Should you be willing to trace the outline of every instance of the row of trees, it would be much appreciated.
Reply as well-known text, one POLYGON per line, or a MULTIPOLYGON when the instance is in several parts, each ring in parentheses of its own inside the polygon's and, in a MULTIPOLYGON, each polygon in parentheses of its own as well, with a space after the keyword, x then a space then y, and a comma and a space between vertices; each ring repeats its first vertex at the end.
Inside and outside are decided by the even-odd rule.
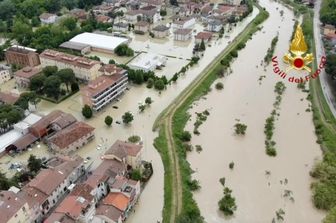
POLYGON ((75 75, 72 69, 64 69, 58 70, 57 66, 48 66, 43 69, 41 74, 32 78, 30 85, 30 90, 37 92, 37 93, 46 95, 48 97, 58 100, 61 95, 71 94, 69 93, 79 91, 79 87, 75 77, 75 75), (66 87, 62 89, 62 83, 66 87))

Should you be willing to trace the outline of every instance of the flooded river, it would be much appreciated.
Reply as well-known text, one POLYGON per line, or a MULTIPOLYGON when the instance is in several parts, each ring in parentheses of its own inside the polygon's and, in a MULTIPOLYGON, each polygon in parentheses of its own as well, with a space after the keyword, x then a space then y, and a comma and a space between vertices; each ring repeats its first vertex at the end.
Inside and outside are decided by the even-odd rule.
POLYGON ((280 115, 275 122, 274 139, 276 143, 277 157, 270 157, 266 155, 264 141, 265 141, 264 126, 266 118, 270 116, 275 99, 274 86, 281 78, 273 73, 270 65, 266 71, 259 65, 271 43, 272 38, 279 32, 279 39, 275 52, 280 58, 287 52, 294 22, 292 13, 287 8, 268 0, 263 0, 259 3, 270 12, 270 17, 263 25, 263 29, 255 34, 252 40, 248 42, 246 48, 240 51, 238 59, 231 64, 233 73, 223 79, 217 80, 224 84, 224 89, 220 91, 213 89, 207 96, 196 103, 190 111, 192 117, 186 128, 192 132, 195 119, 195 112, 200 112, 206 109, 210 110, 210 115, 205 123, 199 129, 201 134, 192 138, 193 145, 202 145, 203 151, 199 153, 193 150, 188 156, 191 167, 195 172, 192 177, 200 181, 201 188, 194 196, 207 223, 228 222, 269 223, 276 217, 276 211, 281 209, 285 212, 284 217, 284 222, 294 222, 317 223, 324 217, 324 213, 315 209, 312 204, 310 185, 312 180, 309 176, 309 172, 317 159, 321 159, 321 151, 315 136, 311 113, 306 111, 310 103, 306 100, 307 94, 298 89, 296 85, 284 79, 287 89, 283 95, 280 107, 280 115), (226 179, 226 186, 233 190, 233 195, 236 199, 237 209, 233 217, 227 218, 218 210, 218 202, 223 196, 223 187, 218 180, 223 177, 226 179), (246 136, 235 136, 233 127, 238 120, 248 126, 246 136), (283 196, 286 190, 290 191, 292 199, 283 196), (234 169, 230 171, 229 162, 234 162, 234 169), (266 76, 262 81, 257 81, 262 74, 266 76), (280 15, 279 10, 284 10, 284 19, 280 15))

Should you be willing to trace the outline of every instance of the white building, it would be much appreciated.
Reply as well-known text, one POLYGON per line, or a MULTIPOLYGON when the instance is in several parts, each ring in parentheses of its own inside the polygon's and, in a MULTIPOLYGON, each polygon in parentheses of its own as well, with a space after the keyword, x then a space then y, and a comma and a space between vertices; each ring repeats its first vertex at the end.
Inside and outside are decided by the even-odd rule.
POLYGON ((10 67, 2 65, 1 67, 0 65, 0 84, 4 83, 11 79, 11 71, 10 67))
MULTIPOLYGON (((128 44, 129 40, 126 38, 105 35, 93 33, 89 33, 85 32, 76 36, 69 41, 71 43, 77 43, 81 44, 88 45, 90 46, 92 51, 96 51, 106 53, 113 53, 115 48, 120 45, 123 44, 128 44)), ((128 29, 128 24, 127 27, 128 29)))
POLYGON ((165 66, 167 59, 165 56, 162 56, 157 54, 149 53, 144 53, 146 54, 141 54, 136 58, 133 60, 132 60, 130 64, 128 64, 129 67, 135 70, 142 70, 146 72, 151 71, 153 71, 158 68, 165 66))
POLYGON ((127 71, 120 68, 115 65, 110 64, 102 67, 99 71, 103 74, 95 80, 88 83, 88 85, 81 89, 81 93, 84 104, 91 106, 93 110, 98 111, 113 101, 125 91, 128 84, 128 76, 127 71))
POLYGON ((196 22, 195 18, 187 17, 183 18, 179 19, 181 20, 177 20, 173 22, 172 26, 174 30, 181 29, 189 29, 193 28, 196 22))

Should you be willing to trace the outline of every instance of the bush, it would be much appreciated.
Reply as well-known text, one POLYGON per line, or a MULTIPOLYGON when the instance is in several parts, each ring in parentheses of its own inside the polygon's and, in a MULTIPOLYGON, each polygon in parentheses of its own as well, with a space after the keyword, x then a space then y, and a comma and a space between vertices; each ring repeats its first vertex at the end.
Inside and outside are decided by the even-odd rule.
POLYGON ((140 142, 141 139, 140 136, 134 135, 132 137, 131 135, 128 139, 128 141, 132 143, 136 143, 140 142))
POLYGON ((145 99, 145 103, 148 105, 151 105, 153 101, 151 98, 152 97, 148 97, 145 99))
POLYGON ((219 183, 220 182, 222 186, 225 186, 225 177, 223 177, 219 179, 219 183))
POLYGON ((185 142, 189 142, 191 139, 191 135, 189 131, 183 131, 180 137, 181 140, 185 142))
POLYGON ((234 167, 234 162, 230 162, 229 167, 231 169, 235 168, 234 167))
POLYGON ((122 44, 118 46, 114 49, 114 52, 119 56, 126 56, 131 57, 129 56, 134 56, 134 51, 125 44, 122 44))
POLYGON ((188 181, 188 185, 190 190, 193 191, 199 190, 200 188, 199 181, 198 181, 194 179, 195 180, 188 181))
POLYGON ((82 109, 82 115, 87 119, 91 118, 93 114, 91 107, 88 105, 84 105, 84 107, 82 109))
POLYGON ((224 86, 223 83, 219 82, 217 83, 216 83, 215 87, 218 91, 219 90, 223 89, 224 86))
POLYGON ((267 148, 266 150, 266 154, 270 156, 276 156, 277 154, 276 149, 274 148, 267 148))
POLYGON ((147 86, 145 87, 149 88, 152 88, 154 84, 154 80, 151 78, 149 78, 147 82, 147 86))
POLYGON ((236 123, 234 127, 235 127, 235 133, 238 135, 245 135, 246 129, 247 129, 247 125, 239 123, 236 123))
POLYGON ((235 201, 235 198, 231 195, 232 191, 229 188, 225 187, 224 190, 224 197, 218 202, 219 208, 224 214, 226 216, 230 216, 234 214, 234 212, 237 208, 235 201))
POLYGON ((104 121, 107 126, 111 126, 113 122, 113 118, 112 117, 108 115, 109 116, 106 116, 104 121))
POLYGON ((126 112, 122 117, 123 122, 124 124, 128 124, 133 121, 134 118, 131 112, 126 112))
POLYGON ((164 84, 163 80, 159 79, 155 81, 154 84, 155 89, 160 90, 160 91, 164 89, 165 88, 165 84, 164 84))

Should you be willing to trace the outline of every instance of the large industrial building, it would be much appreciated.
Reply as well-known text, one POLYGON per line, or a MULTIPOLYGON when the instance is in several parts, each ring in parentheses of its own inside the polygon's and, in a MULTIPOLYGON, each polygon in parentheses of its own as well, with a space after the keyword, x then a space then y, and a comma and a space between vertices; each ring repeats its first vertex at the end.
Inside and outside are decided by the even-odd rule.
POLYGON ((60 47, 66 48, 81 52, 82 53, 88 53, 89 51, 93 51, 105 53, 113 53, 115 48, 120 45, 123 44, 128 44, 129 40, 130 39, 120 37, 104 35, 103 34, 91 33, 86 32, 76 36, 67 42, 64 43, 60 45, 60 47))

